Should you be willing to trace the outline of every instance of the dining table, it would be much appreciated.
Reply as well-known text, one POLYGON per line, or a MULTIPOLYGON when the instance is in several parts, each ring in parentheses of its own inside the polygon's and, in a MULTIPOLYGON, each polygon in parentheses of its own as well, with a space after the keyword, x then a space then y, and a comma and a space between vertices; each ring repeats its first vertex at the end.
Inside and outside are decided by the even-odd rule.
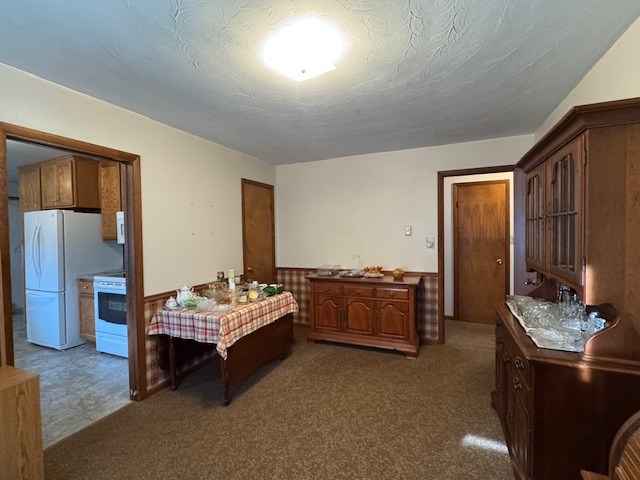
POLYGON ((169 351, 169 372, 172 390, 177 389, 178 383, 176 369, 176 339, 192 340, 200 343, 215 344, 220 360, 223 384, 223 404, 227 406, 231 402, 230 387, 245 378, 276 358, 285 358, 293 341, 293 314, 299 312, 299 306, 290 291, 278 294, 245 304, 233 304, 228 311, 219 311, 222 307, 212 307, 212 311, 182 308, 162 308, 154 313, 147 330, 147 335, 164 335, 168 337, 169 351))

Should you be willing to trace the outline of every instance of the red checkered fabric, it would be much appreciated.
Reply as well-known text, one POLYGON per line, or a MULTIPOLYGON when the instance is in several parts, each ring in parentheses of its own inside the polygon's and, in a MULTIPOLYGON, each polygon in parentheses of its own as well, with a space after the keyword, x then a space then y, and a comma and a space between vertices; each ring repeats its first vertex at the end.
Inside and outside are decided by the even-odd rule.
POLYGON ((298 303, 300 310, 294 317, 294 323, 310 324, 310 313, 309 309, 311 288, 310 283, 305 277, 310 274, 316 273, 316 269, 284 268, 277 268, 277 282, 283 285, 284 290, 291 292, 298 303))
POLYGON ((234 344, 237 340, 276 320, 289 313, 297 313, 299 309, 298 305, 291 292, 285 292, 261 301, 237 307, 229 313, 223 314, 182 309, 178 310, 159 310, 152 317, 147 334, 152 335, 164 334, 185 339, 191 339, 203 343, 216 343, 216 349, 222 358, 227 359, 227 348, 234 344))

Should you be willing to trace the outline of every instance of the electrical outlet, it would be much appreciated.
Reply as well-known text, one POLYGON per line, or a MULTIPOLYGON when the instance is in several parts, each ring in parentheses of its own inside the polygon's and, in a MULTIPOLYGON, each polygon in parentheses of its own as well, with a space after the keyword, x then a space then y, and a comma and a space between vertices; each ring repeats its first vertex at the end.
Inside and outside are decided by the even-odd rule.
POLYGON ((435 248, 435 237, 433 236, 427 236, 426 239, 426 247, 427 249, 431 249, 435 248))
POLYGON ((412 227, 409 225, 408 225, 404 227, 404 235, 407 236, 411 236, 412 234, 412 227))

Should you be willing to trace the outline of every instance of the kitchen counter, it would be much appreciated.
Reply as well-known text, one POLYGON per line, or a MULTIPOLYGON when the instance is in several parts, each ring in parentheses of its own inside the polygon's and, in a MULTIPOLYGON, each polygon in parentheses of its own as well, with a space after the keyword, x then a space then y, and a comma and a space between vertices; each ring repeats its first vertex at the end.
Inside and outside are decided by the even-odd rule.
POLYGON ((95 276, 106 275, 117 273, 123 273, 124 276, 124 270, 120 269, 113 269, 115 270, 102 271, 98 272, 81 274, 77 275, 77 280, 93 281, 95 276))

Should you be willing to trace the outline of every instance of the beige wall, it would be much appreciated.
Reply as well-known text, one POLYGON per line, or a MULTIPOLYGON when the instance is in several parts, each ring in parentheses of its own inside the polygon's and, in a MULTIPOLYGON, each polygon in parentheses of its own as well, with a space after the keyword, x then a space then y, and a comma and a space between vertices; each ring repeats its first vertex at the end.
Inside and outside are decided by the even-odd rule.
POLYGON ((640 38, 640 17, 626 31, 558 106, 535 132, 536 141, 540 138, 573 106, 627 98, 640 97, 640 38))
POLYGON ((217 270, 232 268, 242 272, 241 219, 241 198, 240 181, 242 177, 273 184, 275 180, 275 167, 252 157, 159 123, 142 116, 0 64, 0 120, 10 123, 141 155, 144 275, 145 295, 178 288, 184 283, 197 284, 213 279, 217 270))
POLYGON ((378 264, 386 268, 402 267, 406 270, 437 272, 437 244, 435 249, 426 249, 426 236, 437 236, 437 171, 485 166, 514 164, 533 145, 533 135, 526 135, 483 141, 331 159, 323 161, 277 166, 276 218, 277 226, 277 265, 285 267, 313 267, 324 264, 339 264, 345 267, 358 267, 359 258, 363 265, 378 264), (404 236, 404 225, 412 226, 413 236, 404 236))

